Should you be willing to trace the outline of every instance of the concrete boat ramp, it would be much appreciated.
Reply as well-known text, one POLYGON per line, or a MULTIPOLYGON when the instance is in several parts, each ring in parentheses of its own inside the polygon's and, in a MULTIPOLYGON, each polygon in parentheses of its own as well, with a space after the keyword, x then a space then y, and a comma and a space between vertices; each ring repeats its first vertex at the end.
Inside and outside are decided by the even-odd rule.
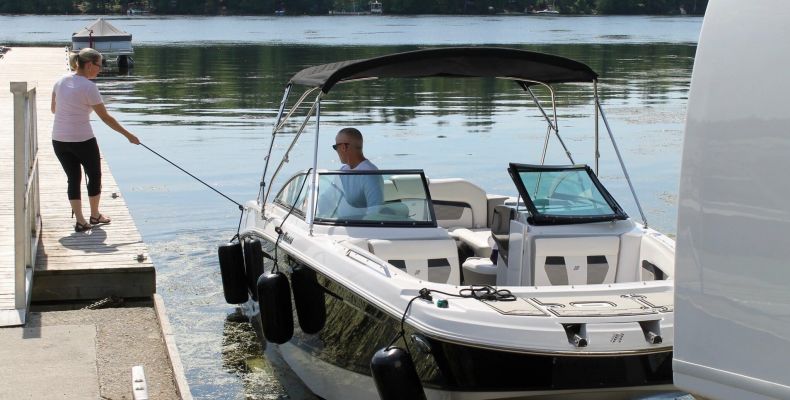
MULTIPOLYGON (((112 223, 97 227, 88 232, 76 233, 66 194, 66 177, 52 150, 50 99, 53 83, 66 72, 66 51, 62 48, 36 48, 14 47, 0 58, 0 147, 0 378, 0 399, 31 399, 48 398, 71 399, 109 398, 116 399, 192 399, 162 300, 156 293, 155 268, 107 164, 103 159, 102 211, 112 218, 112 223), (142 365, 144 379, 133 381, 132 369, 142 365)), ((83 206, 87 211, 87 194, 83 183, 83 206)))

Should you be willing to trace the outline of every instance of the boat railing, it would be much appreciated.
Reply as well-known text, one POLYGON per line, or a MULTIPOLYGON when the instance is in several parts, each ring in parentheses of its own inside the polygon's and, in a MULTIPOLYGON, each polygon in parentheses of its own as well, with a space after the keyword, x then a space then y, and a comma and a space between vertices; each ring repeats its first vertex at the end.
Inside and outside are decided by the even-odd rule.
MULTIPOLYGON (((320 100, 324 93, 319 91, 319 93, 313 101, 302 122, 294 135, 293 139, 284 153, 282 158, 269 179, 270 184, 268 189, 264 191, 263 187, 266 177, 266 172, 273 147, 270 146, 266 159, 266 164, 261 182, 261 190, 264 194, 261 204, 263 207, 270 196, 272 188, 272 184, 285 163, 288 162, 290 153, 301 136, 314 113, 317 119, 319 114, 320 100)), ((283 116, 285 101, 291 88, 287 88, 286 93, 283 98, 280 109, 278 112, 277 123, 272 134, 272 145, 277 134, 284 126, 289 117, 295 112, 310 93, 320 88, 316 87, 305 92, 296 103, 291 108, 285 116, 283 116)), ((316 129, 318 129, 318 123, 316 123, 316 129)))
POLYGON ((10 89, 13 94, 14 122, 14 241, 15 279, 15 308, 20 309, 26 308, 28 297, 26 287, 32 276, 28 277, 34 267, 41 224, 39 182, 36 100, 36 87, 28 88, 28 82, 10 82, 10 89))

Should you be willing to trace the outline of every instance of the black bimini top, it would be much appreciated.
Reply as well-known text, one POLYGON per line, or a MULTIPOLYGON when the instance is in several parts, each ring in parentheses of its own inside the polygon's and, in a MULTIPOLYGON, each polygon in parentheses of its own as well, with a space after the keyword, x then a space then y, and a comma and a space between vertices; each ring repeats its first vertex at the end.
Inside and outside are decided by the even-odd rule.
POLYGON ((337 82, 374 78, 467 77, 495 77, 508 78, 528 82, 532 81, 545 83, 590 82, 596 79, 598 75, 587 65, 567 58, 541 53, 515 49, 484 47, 454 47, 429 49, 400 53, 367 59, 343 61, 310 67, 300 71, 291 78, 289 84, 304 85, 321 88, 324 93, 328 93, 337 82))

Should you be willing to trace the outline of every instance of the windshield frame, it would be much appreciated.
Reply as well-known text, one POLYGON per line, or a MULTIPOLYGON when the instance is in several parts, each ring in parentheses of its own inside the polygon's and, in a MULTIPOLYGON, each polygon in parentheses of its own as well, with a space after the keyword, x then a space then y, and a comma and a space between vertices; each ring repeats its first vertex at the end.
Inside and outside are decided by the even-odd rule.
MULTIPOLYGON (((306 180, 310 180, 310 175, 309 171, 299 171, 289 178, 280 188, 272 200, 272 203, 283 208, 299 218, 304 219, 306 218, 306 213, 297 203, 291 204, 280 200, 281 196, 286 189, 292 184, 301 177, 303 176, 306 180)), ((301 196, 302 200, 301 203, 306 203, 307 193, 303 195, 302 192, 307 191, 307 184, 309 181, 303 185, 299 182, 298 184, 302 185, 297 195, 297 201, 301 196)))
POLYGON ((404 228, 420 227, 437 228, 438 224, 431 197, 428 181, 422 169, 388 169, 386 170, 364 170, 360 171, 350 170, 317 170, 318 177, 317 182, 323 176, 360 175, 408 175, 419 176, 425 195, 426 206, 430 220, 424 221, 388 221, 374 220, 352 219, 331 219, 318 217, 317 212, 317 201, 312 211, 314 224, 337 226, 381 227, 387 228, 391 227, 404 228))
POLYGON ((534 225, 556 225, 603 222, 628 219, 628 215, 600 182, 590 167, 586 164, 568 165, 557 165, 553 166, 510 163, 508 171, 530 214, 528 222, 534 225), (559 171, 585 171, 595 187, 609 206, 614 212, 610 214, 598 215, 552 215, 539 212, 527 190, 519 173, 524 172, 556 172, 559 171))

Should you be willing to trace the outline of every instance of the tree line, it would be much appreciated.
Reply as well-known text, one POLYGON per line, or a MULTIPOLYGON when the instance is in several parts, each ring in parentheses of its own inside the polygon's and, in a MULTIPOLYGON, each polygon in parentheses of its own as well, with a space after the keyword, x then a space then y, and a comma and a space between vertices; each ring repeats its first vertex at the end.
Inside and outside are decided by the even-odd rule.
MULTIPOLYGON (((364 12, 369 10, 371 0, 0 0, 0 13, 51 14, 111 14, 126 13, 139 10, 157 14, 220 15, 265 15, 277 12, 289 15, 320 15, 332 12, 364 12)), ((641 14, 658 15, 684 14, 703 15, 709 0, 499 0, 377 0, 382 3, 384 13, 394 15, 439 14, 469 14, 476 15, 506 13, 522 13, 550 9, 566 14, 637 15, 641 14)))

